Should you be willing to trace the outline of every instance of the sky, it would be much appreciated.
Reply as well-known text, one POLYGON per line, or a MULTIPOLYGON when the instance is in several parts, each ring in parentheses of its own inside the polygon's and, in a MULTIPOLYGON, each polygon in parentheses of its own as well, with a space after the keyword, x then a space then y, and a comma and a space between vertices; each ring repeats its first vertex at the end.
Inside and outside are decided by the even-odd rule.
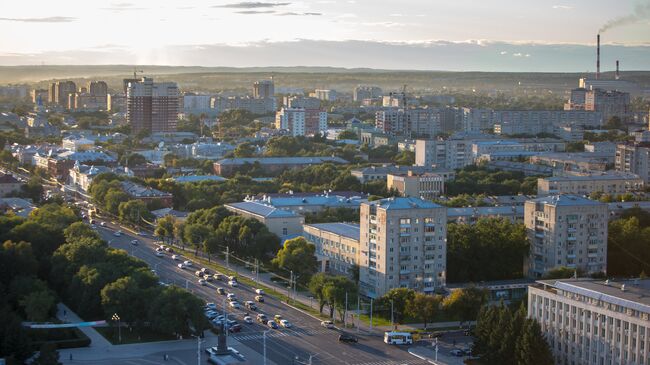
POLYGON ((650 70, 650 0, 339 0, 265 1, 207 0, 122 0, 116 1, 90 0, 5 0, 0 20, 0 65, 43 64, 138 64, 247 67, 252 66, 324 66, 411 69, 502 71, 586 71, 595 69, 594 46, 596 33, 603 28, 603 70, 612 69, 615 59, 620 59, 623 69, 650 70))

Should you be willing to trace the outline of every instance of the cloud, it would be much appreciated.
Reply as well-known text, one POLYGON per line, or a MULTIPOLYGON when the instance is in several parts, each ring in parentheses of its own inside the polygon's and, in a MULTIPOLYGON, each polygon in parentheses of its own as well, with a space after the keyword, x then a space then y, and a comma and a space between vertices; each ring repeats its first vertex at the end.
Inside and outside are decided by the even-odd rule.
POLYGON ((272 14, 277 13, 273 10, 241 10, 243 11, 238 11, 235 13, 240 14, 248 15, 267 14, 272 14))
POLYGON ((345 13, 343 14, 339 15, 336 17, 342 19, 351 18, 358 18, 358 15, 353 13, 345 13))
POLYGON ((501 55, 505 55, 509 53, 506 51, 501 51, 500 53, 501 55))
POLYGON ((29 23, 63 23, 72 22, 78 19, 73 17, 57 16, 51 16, 53 17, 31 18, 8 18, 0 17, 0 21, 26 22, 29 23))
POLYGON ((127 2, 120 2, 116 3, 112 3, 107 7, 101 9, 116 12, 128 11, 141 10, 145 10, 148 8, 142 7, 135 7, 135 4, 127 2))
POLYGON ((275 14, 277 16, 319 16, 323 15, 322 13, 314 12, 306 12, 302 13, 294 12, 284 12, 275 14))
POLYGON ((403 23, 393 22, 387 21, 385 22, 369 22, 361 23, 361 25, 373 27, 377 26, 384 27, 392 28, 393 27, 401 27, 406 25, 403 23))
POLYGON ((222 5, 217 5, 212 7, 219 8, 224 8, 245 9, 271 8, 275 7, 286 6, 292 4, 289 2, 278 2, 274 3, 266 2, 241 2, 237 3, 233 3, 222 5))
POLYGON ((573 8, 573 6, 563 5, 554 5, 553 4, 552 9, 561 10, 572 10, 573 8))

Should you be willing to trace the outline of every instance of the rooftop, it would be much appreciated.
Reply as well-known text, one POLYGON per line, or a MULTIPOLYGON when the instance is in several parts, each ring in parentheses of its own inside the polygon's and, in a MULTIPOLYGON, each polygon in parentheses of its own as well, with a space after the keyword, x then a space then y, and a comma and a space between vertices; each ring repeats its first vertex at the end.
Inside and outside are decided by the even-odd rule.
POLYGON ((522 216, 523 218, 524 212, 524 206, 499 206, 497 207, 473 207, 451 208, 447 208, 447 216, 451 219, 459 217, 480 216, 505 216, 509 215, 522 216))
POLYGON ((251 164, 256 163, 273 165, 292 164, 316 164, 328 162, 346 164, 349 162, 339 157, 329 157, 325 156, 323 157, 265 157, 243 158, 230 158, 217 161, 216 163, 222 165, 239 165, 248 163, 251 164))
POLYGON ((585 175, 579 175, 559 176, 547 177, 543 179, 550 181, 580 181, 603 180, 619 180, 623 179, 628 180, 640 180, 641 178, 637 175, 632 173, 618 172, 604 172, 600 173, 596 173, 585 175))
POLYGON ((586 279, 565 279, 561 280, 540 280, 537 283, 568 292, 582 295, 602 301, 619 305, 646 313, 650 314, 650 279, 639 279, 619 281, 617 282, 586 279))
POLYGON ((556 206, 571 206, 592 205, 596 206, 601 205, 605 206, 605 203, 585 198, 580 196, 567 194, 565 195, 553 195, 530 200, 531 201, 536 203, 545 204, 556 206))
POLYGON ((122 187, 127 194, 133 197, 139 198, 156 197, 171 197, 172 194, 155 189, 137 184, 130 181, 122 181, 121 183, 122 187))
POLYGON ((418 198, 410 197, 393 197, 366 203, 372 205, 376 205, 381 208, 387 210, 410 209, 422 209, 443 208, 442 206, 435 203, 418 198))
POLYGON ((178 183, 188 183, 206 181, 220 181, 218 182, 226 181, 227 179, 217 175, 190 175, 186 176, 180 176, 172 178, 172 180, 178 183))
POLYGON ((282 209, 276 208, 270 205, 257 201, 253 201, 249 202, 242 202, 226 204, 226 206, 252 214, 268 218, 289 217, 298 217, 299 215, 291 211, 282 209))
POLYGON ((320 224, 310 224, 305 226, 313 227, 319 230, 335 234, 341 236, 356 240, 360 240, 360 224, 342 223, 322 223, 320 224))

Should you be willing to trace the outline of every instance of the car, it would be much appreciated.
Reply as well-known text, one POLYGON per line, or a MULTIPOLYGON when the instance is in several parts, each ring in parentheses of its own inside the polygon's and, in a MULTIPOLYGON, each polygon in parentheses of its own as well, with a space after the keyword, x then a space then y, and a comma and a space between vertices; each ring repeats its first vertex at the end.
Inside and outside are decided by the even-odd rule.
POLYGON ((133 240, 131 240, 130 243, 135 246, 137 246, 139 243, 139 241, 135 239, 133 240))
POLYGON ((165 251, 161 248, 159 247, 154 250, 157 252, 161 252, 165 251))
POLYGON ((98 227, 94 224, 92 224, 90 225, 91 229, 95 229, 98 227))
POLYGON ((236 298, 236 295, 233 293, 228 293, 227 295, 227 299, 232 299, 236 298))
POLYGON ((265 314, 259 313, 256 318, 258 322, 262 323, 263 324, 267 324, 268 320, 267 316, 265 314))
POLYGON ((199 270, 198 270, 196 271, 195 272, 195 276, 199 277, 203 277, 203 273, 199 270))
POLYGON ((204 275, 203 278, 208 282, 212 282, 213 280, 212 276, 208 275, 204 275))
POLYGON ((211 320, 215 319, 218 315, 218 313, 214 311, 207 311, 206 313, 205 311, 205 316, 210 320, 211 320))
POLYGON ((356 343, 358 342, 358 338, 350 334, 346 333, 343 333, 339 335, 338 340, 339 342, 346 343, 356 343))
POLYGON ((473 329, 468 329, 464 331, 464 335, 467 336, 473 336, 473 329))
POLYGON ((191 261, 187 260, 183 262, 184 265, 188 267, 191 267, 193 265, 191 261))
POLYGON ((180 269, 184 269, 187 267, 182 263, 180 263, 176 266, 180 269))
POLYGON ((200 271, 204 274, 209 274, 209 270, 207 268, 203 267, 200 271))
POLYGON ((224 275, 222 274, 215 273, 213 276, 214 279, 217 280, 222 280, 224 279, 224 275))
POLYGON ((229 304, 230 307, 234 309, 240 309, 241 307, 242 306, 238 303, 240 302, 235 301, 231 301, 229 304))
POLYGON ((169 247, 165 247, 165 251, 169 253, 173 253, 176 252, 172 249, 174 248, 169 247))
POLYGON ((239 324, 235 324, 231 326, 229 324, 228 331, 231 333, 236 333, 241 331, 243 327, 239 324))
MULTIPOLYGON (((205 352, 210 356, 208 360, 209 362, 213 362, 216 363, 216 361, 214 360, 210 360, 215 356, 217 355, 217 347, 210 347, 205 349, 205 352)), ((245 359, 243 355, 233 347, 229 347, 227 348, 231 355, 232 354, 233 354, 242 359, 245 359)))
POLYGON ((232 281, 237 281, 237 278, 234 276, 229 276, 228 279, 232 281))
POLYGON ((443 337, 444 333, 444 332, 437 331, 439 332, 435 332, 430 335, 430 338, 439 338, 443 337))
POLYGON ((237 287, 238 285, 237 281, 233 280, 229 280, 231 281, 228 281, 228 285, 230 285, 232 287, 237 287))
POLYGON ((206 286, 207 284, 207 282, 203 279, 199 279, 198 282, 198 284, 202 286, 206 286))
POLYGON ((174 260, 180 260, 180 256, 179 255, 175 255, 175 254, 170 257, 174 260))
POLYGON ((206 303, 205 308, 212 309, 212 310, 216 310, 217 307, 215 303, 211 302, 207 302, 209 303, 206 303))
POLYGON ((156 251, 155 256, 159 257, 163 257, 166 255, 162 252, 157 252, 156 251))
POLYGON ((331 329, 335 328, 334 323, 331 321, 322 321, 321 324, 321 326, 326 328, 331 329))
POLYGON ((244 304, 246 308, 253 311, 257 310, 257 308, 254 302, 252 301, 246 301, 244 304))
POLYGON ((228 302, 233 302, 237 301, 237 298, 235 297, 230 297, 226 299, 228 302))
POLYGON ((288 320, 284 319, 283 319, 281 320, 280 321, 280 325, 285 328, 291 328, 292 326, 292 325, 288 320))
POLYGON ((265 293, 263 289, 258 289, 260 288, 256 289, 255 288, 255 293, 259 295, 265 295, 265 293))
POLYGON ((278 329, 279 327, 277 323, 273 320, 269 320, 268 322, 267 320, 267 326, 273 329, 278 329))
POLYGON ((282 316, 280 315, 275 315, 274 318, 274 320, 280 322, 278 321, 282 320, 282 316))
POLYGON ((455 350, 451 350, 450 353, 452 356, 461 357, 465 355, 464 351, 460 349, 453 349, 455 350))
POLYGON ((116 237, 121 237, 122 233, 122 232, 118 230, 119 231, 117 231, 112 234, 116 237))
POLYGON ((254 297, 255 301, 262 303, 264 302, 264 297, 260 295, 258 295, 254 297))
POLYGON ((100 222, 100 226, 103 227, 107 226, 106 225, 106 222, 100 222))
POLYGON ((137 233, 138 236, 146 237, 148 235, 147 233, 143 231, 140 231, 138 232, 137 233))
POLYGON ((220 287, 219 286, 216 290, 218 294, 223 295, 227 294, 226 293, 225 289, 220 287))
POLYGON ((246 317, 245 315, 243 319, 244 323, 250 324, 253 324, 253 319, 252 317, 247 315, 246 317))

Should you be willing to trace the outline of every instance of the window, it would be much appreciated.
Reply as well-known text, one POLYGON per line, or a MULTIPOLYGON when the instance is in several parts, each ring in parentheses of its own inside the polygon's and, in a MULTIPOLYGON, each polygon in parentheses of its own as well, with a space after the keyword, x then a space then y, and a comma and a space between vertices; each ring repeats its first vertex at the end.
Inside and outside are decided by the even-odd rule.
POLYGON ((400 225, 410 225, 411 221, 411 219, 409 218, 400 218, 400 225))

